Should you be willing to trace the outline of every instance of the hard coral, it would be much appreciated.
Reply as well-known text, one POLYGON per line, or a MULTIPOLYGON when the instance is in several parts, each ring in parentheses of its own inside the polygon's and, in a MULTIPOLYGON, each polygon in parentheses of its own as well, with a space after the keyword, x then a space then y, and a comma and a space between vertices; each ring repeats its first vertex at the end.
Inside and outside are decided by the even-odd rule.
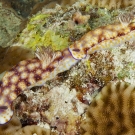
POLYGON ((134 6, 135 5, 135 1, 133 0, 128 0, 130 1, 124 0, 89 0, 89 2, 93 5, 99 6, 100 7, 104 7, 105 9, 105 7, 109 9, 116 8, 124 8, 130 6, 134 6))
POLYGON ((117 84, 111 83, 110 83, 104 87, 101 91, 92 102, 89 107, 87 111, 86 119, 83 122, 81 126, 83 131, 83 135, 117 135, 115 134, 124 135, 131 135, 135 134, 135 108, 134 110, 135 104, 135 97, 134 99, 135 93, 135 86, 122 82, 118 82, 117 84))
POLYGON ((19 129, 21 128, 21 123, 18 118, 14 115, 11 120, 11 121, 4 125, 0 125, 0 135, 15 135, 12 133, 14 133, 19 129))
POLYGON ((14 135, 50 135, 50 130, 49 129, 45 129, 41 127, 34 125, 30 126, 27 126, 22 128, 17 131, 14 135))
POLYGON ((28 126, 22 127, 21 123, 18 118, 14 115, 10 122, 4 125, 0 125, 0 135, 36 135, 34 134, 39 135, 50 135, 50 130, 49 128, 45 128, 35 125, 28 126))

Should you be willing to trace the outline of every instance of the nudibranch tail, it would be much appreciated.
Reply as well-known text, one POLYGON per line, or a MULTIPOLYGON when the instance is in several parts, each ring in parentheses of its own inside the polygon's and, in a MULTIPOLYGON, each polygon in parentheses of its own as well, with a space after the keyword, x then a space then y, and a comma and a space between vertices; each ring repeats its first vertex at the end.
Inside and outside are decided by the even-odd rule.
MULTIPOLYGON (((8 122, 11 118, 13 114, 13 111, 11 110, 11 106, 9 102, 8 103, 8 99, 7 96, 1 96, 2 94, 2 89, 3 91, 2 84, 2 80, 0 83, 0 125, 6 123, 4 122, 8 122)), ((9 94, 11 93, 7 93, 5 94, 9 94)), ((9 92, 7 91, 6 91, 4 92, 9 92)))
POLYGON ((105 49, 107 49, 121 44, 125 42, 125 41, 134 40, 135 40, 135 22, 131 20, 135 19, 133 17, 129 17, 122 15, 119 18, 119 19, 121 23, 109 25, 107 26, 103 26, 91 31, 87 33, 78 41, 77 41, 69 47, 69 50, 74 58, 77 59, 81 59, 85 58, 87 54, 90 54, 98 50, 105 49))
POLYGON ((0 88, 0 124, 3 124, 9 121, 11 118, 13 114, 12 107, 11 109, 12 103, 17 97, 17 96, 25 90, 35 86, 43 85, 46 81, 51 79, 53 78, 59 73, 69 69, 72 65, 77 64, 75 63, 79 61, 73 58, 67 48, 62 52, 56 52, 54 55, 51 51, 48 51, 43 53, 38 51, 36 55, 38 55, 38 58, 31 59, 22 61, 19 63, 6 73, 2 79, 2 82, 0 88))

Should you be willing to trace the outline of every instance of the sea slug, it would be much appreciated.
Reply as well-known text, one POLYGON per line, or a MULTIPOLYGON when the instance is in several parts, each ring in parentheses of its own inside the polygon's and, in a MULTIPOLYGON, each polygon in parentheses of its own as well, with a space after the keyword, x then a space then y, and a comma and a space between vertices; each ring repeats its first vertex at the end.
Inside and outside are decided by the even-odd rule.
MULTIPOLYGON (((126 41, 135 40, 135 22, 133 21, 125 25, 122 23, 114 24, 106 26, 101 27, 89 32, 82 37, 79 41, 77 41, 70 46, 66 49, 61 52, 59 52, 53 53, 52 50, 48 49, 40 49, 36 52, 37 58, 22 61, 6 73, 2 79, 1 83, 0 84, 0 124, 4 124, 10 120, 13 115, 12 107, 12 103, 17 97, 17 96, 27 88, 30 88, 39 85, 43 85, 46 81, 51 79, 55 77, 58 73, 68 70, 74 65, 89 54, 101 49, 104 49, 112 47, 118 45, 125 42, 126 41)), ((126 19, 124 19, 120 18, 121 22, 126 19)))

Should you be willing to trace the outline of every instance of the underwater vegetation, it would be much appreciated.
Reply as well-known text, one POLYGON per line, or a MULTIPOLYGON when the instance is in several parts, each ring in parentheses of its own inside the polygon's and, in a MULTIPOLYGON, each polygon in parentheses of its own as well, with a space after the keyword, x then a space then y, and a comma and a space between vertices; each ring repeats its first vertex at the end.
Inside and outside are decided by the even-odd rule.
POLYGON ((3 47, 11 46, 12 43, 10 42, 23 28, 24 30, 25 25, 27 21, 27 17, 32 16, 32 15, 38 13, 36 12, 42 9, 41 7, 46 6, 49 4, 51 5, 52 2, 55 2, 54 6, 55 8, 56 3, 58 3, 58 2, 64 5, 67 5, 68 3, 61 1, 57 1, 50 0, 52 1, 43 0, 45 1, 40 0, 36 1, 30 0, 32 1, 21 1, 15 0, 11 1, 7 0, 1 0, 0 5, 0 33, 1 31, 0 38, 1 38, 0 42, 0 46, 3 47), (12 19, 13 18, 15 19, 12 19))
MULTIPOLYGON (((71 19, 67 18, 63 21, 64 18, 62 16, 61 18, 57 15, 58 13, 60 17, 64 12, 63 10, 61 14, 61 12, 57 11, 58 12, 56 15, 55 11, 53 14, 51 10, 47 14, 43 13, 39 13, 32 17, 26 27, 23 31, 14 41, 14 42, 18 42, 13 45, 25 46, 24 47, 31 49, 35 51, 37 46, 38 47, 43 46, 47 47, 48 46, 52 48, 52 49, 56 51, 58 50, 62 50, 66 48, 74 41, 77 36, 88 31, 89 26, 85 23, 81 24, 75 24, 75 21, 77 21, 74 16, 72 19, 72 15, 69 14, 71 13, 66 12, 66 17, 71 17, 69 18, 71 19), (73 35, 70 35, 71 31, 73 35)), ((84 19, 86 20, 84 21, 88 22, 89 17, 88 17, 84 19)), ((78 15, 81 17, 83 17, 82 13, 78 15)), ((74 8, 73 11, 73 15, 75 14, 74 8)), ((59 10, 59 7, 58 8, 59 10)))

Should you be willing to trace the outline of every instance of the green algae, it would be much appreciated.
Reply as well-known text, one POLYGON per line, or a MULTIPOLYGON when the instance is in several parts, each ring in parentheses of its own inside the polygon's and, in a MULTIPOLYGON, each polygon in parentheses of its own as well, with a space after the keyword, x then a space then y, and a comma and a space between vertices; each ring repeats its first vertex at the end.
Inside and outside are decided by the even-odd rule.
POLYGON ((32 49, 32 50, 36 50, 36 47, 44 46, 46 47, 50 46, 53 50, 57 51, 58 50, 62 50, 66 48, 67 46, 68 48, 68 38, 66 37, 64 38, 59 35, 57 35, 54 31, 50 30, 47 30, 43 35, 42 37, 40 34, 33 34, 32 37, 34 37, 30 40, 29 41, 25 46, 32 49))

